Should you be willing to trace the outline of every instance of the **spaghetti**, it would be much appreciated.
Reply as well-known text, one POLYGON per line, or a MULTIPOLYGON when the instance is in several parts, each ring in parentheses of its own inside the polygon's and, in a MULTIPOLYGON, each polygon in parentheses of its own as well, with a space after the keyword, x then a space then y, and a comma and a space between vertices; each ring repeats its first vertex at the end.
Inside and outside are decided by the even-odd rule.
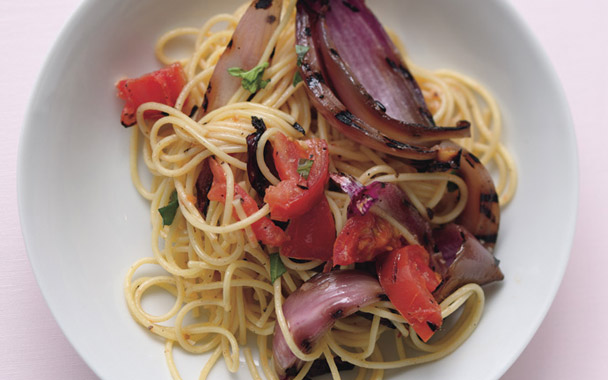
MULTIPOLYGON (((429 216, 429 222, 439 225, 453 221, 462 212, 467 193, 466 182, 450 172, 418 173, 401 160, 354 143, 329 126, 325 119, 314 113, 302 84, 292 85, 296 70, 295 39, 295 1, 285 1, 280 24, 265 50, 261 62, 272 60, 264 75, 269 85, 252 95, 241 87, 227 104, 199 118, 190 116, 186 111, 188 104, 201 104, 215 66, 247 6, 243 5, 233 13, 214 16, 200 28, 180 28, 166 33, 157 43, 156 56, 163 65, 177 61, 167 53, 167 48, 175 39, 194 38, 191 55, 180 60, 188 80, 173 107, 157 103, 145 103, 137 109, 137 128, 133 128, 130 159, 132 181, 139 193, 150 202, 152 257, 143 258, 132 265, 125 278, 124 293, 128 307, 135 321, 165 341, 165 356, 172 378, 182 378, 172 356, 175 345, 190 353, 208 354, 199 378, 206 378, 221 357, 230 373, 238 370, 242 356, 254 379, 275 379, 269 343, 277 323, 296 357, 307 361, 295 379, 304 379, 315 359, 325 358, 333 378, 340 378, 335 356, 358 367, 357 379, 381 379, 384 371, 436 360, 452 352, 470 335, 480 319, 484 302, 483 291, 477 284, 469 284, 457 290, 441 303, 442 317, 446 318, 460 310, 445 333, 427 343, 422 342, 389 301, 381 301, 361 310, 372 316, 369 320, 357 315, 340 320, 312 352, 303 353, 291 338, 282 310, 283 299, 316 274, 321 261, 300 262, 280 256, 287 273, 271 283, 269 255, 279 250, 259 243, 251 229, 251 224, 269 214, 268 204, 248 216, 233 190, 236 183, 253 197, 258 198, 247 179, 246 136, 256 131, 251 123, 252 116, 262 118, 267 128, 260 138, 256 154, 261 171, 272 185, 280 182, 264 162, 264 148, 272 135, 279 132, 294 139, 302 139, 302 134, 293 127, 296 123, 305 131, 305 138, 318 137, 329 142, 330 171, 349 174, 364 185, 376 181, 395 183, 405 192, 422 215, 439 205, 450 184, 458 186, 461 197, 452 207, 429 216), (211 202, 203 216, 198 209, 196 183, 203 161, 213 156, 220 162, 227 181, 225 202, 211 202), (160 288, 174 296, 174 305, 163 315, 151 315, 143 308, 142 299, 152 288, 160 288), (158 209, 168 204, 173 191, 177 194, 179 207, 172 225, 165 226, 158 209), (138 173, 140 155, 153 178, 150 187, 144 184, 138 173), (139 269, 148 264, 162 268, 164 275, 140 275, 139 269), (161 111, 165 115, 153 122, 144 118, 144 111, 161 111), (248 345, 257 344, 259 355, 255 357, 248 345), (388 345, 397 357, 392 357, 383 347, 388 345)), ((449 70, 432 71, 415 65, 408 57, 407 62, 417 80, 438 125, 453 125, 459 120, 470 120, 473 137, 457 141, 497 173, 496 187, 501 205, 507 204, 514 195, 517 177, 513 159, 501 141, 501 117, 496 102, 486 89, 471 78, 449 70)), ((338 232, 345 226, 350 197, 343 193, 326 189, 325 194, 338 232)), ((411 243, 414 239, 404 226, 391 222, 411 243)), ((390 35, 405 57, 405 51, 395 34, 390 35)))

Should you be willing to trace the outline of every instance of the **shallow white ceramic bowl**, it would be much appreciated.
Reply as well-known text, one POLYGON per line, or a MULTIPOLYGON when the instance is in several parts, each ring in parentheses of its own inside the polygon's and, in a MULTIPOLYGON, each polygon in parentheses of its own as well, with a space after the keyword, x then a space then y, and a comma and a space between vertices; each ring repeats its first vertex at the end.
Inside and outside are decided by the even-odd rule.
MULTIPOLYGON (((214 13, 232 10, 239 1, 167 0, 130 1, 118 0, 89 0, 78 10, 56 44, 41 75, 29 109, 21 141, 18 172, 18 187, 22 227, 33 268, 48 304, 71 343, 99 376, 106 379, 165 379, 169 377, 163 358, 163 344, 133 322, 126 308, 122 293, 123 276, 134 260, 151 254, 148 206, 131 185, 128 169, 129 132, 119 125, 120 102, 116 99, 113 84, 121 75, 135 76, 158 68, 152 52, 155 40, 164 32, 175 26, 198 26, 214 13)), ((575 140, 568 109, 559 85, 544 55, 512 9, 501 0, 369 1, 381 20, 400 34, 413 60, 431 68, 450 67, 477 78, 496 95, 504 111, 505 138, 520 167, 520 184, 514 201, 505 209, 496 252, 507 280, 489 290, 486 311, 474 335, 456 352, 438 362, 387 374, 391 378, 426 379, 497 379, 505 372, 531 339, 550 306, 565 269, 572 240, 577 193, 575 140)), ((198 357, 183 355, 177 358, 186 378, 196 378, 202 362, 198 357)), ((228 377, 223 363, 215 367, 212 378, 228 377)), ((234 378, 248 378, 245 365, 234 378)))

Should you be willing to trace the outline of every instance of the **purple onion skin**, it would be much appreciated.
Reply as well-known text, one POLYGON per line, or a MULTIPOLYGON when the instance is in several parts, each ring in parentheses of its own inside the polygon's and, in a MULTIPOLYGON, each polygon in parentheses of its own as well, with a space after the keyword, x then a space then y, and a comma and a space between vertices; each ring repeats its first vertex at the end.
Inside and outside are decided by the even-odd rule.
POLYGON ((278 0, 253 0, 238 24, 231 39, 216 66, 209 83, 202 106, 203 113, 210 112, 226 104, 241 85, 241 78, 235 77, 228 73, 228 68, 237 67, 247 71, 257 65, 271 37, 279 23, 282 6, 282 1, 278 0))
MULTIPOLYGON (((316 343, 334 324, 336 320, 353 314, 362 307, 377 302, 385 296, 377 278, 367 273, 354 270, 340 270, 324 273, 319 273, 306 282, 286 299, 283 305, 283 312, 291 333, 297 346, 305 353, 312 352, 316 343)), ((280 379, 289 379, 296 375, 304 363, 290 351, 278 323, 276 323, 273 344, 273 354, 275 369, 280 379)))
POLYGON ((442 277, 443 281, 433 294, 436 300, 440 302, 460 287, 469 283, 475 283, 483 285, 496 281, 503 280, 504 276, 498 266, 499 261, 463 226, 452 223, 432 232, 438 253, 433 254, 433 259, 436 264, 436 270, 442 277))
POLYGON ((418 160, 427 160, 436 157, 436 151, 424 146, 419 146, 390 138, 380 130, 361 119, 345 107, 343 103, 337 98, 326 79, 326 73, 324 73, 322 60, 316 40, 317 32, 313 25, 317 23, 318 15, 314 10, 310 8, 308 2, 298 1, 297 5, 296 26, 296 45, 309 46, 309 50, 303 57, 302 64, 299 68, 301 76, 306 85, 304 87, 313 106, 331 125, 353 141, 385 153, 400 157, 418 160))

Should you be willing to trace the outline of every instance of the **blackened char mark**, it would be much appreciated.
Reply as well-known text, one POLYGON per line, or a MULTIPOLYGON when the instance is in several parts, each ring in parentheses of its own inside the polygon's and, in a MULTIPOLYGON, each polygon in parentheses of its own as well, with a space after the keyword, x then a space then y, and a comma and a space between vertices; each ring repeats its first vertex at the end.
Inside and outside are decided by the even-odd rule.
POLYGON ((484 215, 487 218, 494 223, 496 223, 496 218, 491 209, 492 208, 490 208, 483 204, 480 204, 480 213, 484 215))
POLYGON ((256 132, 261 134, 262 133, 265 131, 266 131, 266 126, 262 118, 257 117, 255 116, 251 116, 251 122, 252 126, 256 129, 256 132))
POLYGON ((325 83, 324 77, 323 77, 322 73, 318 72, 315 72, 308 76, 307 75, 306 81, 309 87, 316 87, 320 85, 325 83))
POLYGON ((303 339, 301 342, 301 344, 302 352, 306 353, 310 353, 312 349, 312 345, 310 341, 307 339, 303 339))
POLYGON ((272 4, 273 0, 257 0, 254 6, 255 6, 256 9, 268 9, 272 4))
POLYGON ((484 242, 489 244, 493 244, 496 243, 497 239, 497 234, 491 234, 483 235, 479 234, 475 236, 479 241, 483 243, 484 242))
POLYGON ((380 101, 376 100, 374 101, 376 105, 382 112, 386 112, 386 108, 380 101))
POLYGON ((353 12, 358 13, 356 12, 360 12, 359 8, 355 6, 354 5, 349 3, 349 2, 344 0, 343 2, 342 0, 342 4, 348 8, 353 12))
POLYGON ((331 314, 331 318, 334 319, 339 319, 341 318, 343 314, 343 310, 341 309, 339 309, 337 310, 331 314))
POLYGON ((335 114, 336 119, 345 124, 360 131, 364 131, 364 129, 354 121, 355 116, 350 112, 348 110, 344 110, 335 114))
POLYGON ((266 18, 266 22, 269 24, 273 24, 276 20, 277 19, 276 16, 272 15, 270 15, 266 18))
POLYGON ((232 47, 233 43, 233 39, 230 39, 230 40, 226 48, 229 49, 232 47))
POLYGON ((294 129, 303 135, 306 133, 303 127, 297 122, 295 122, 292 126, 294 129))
POLYGON ((483 202, 488 202, 497 203, 498 201, 498 197, 496 193, 494 192, 492 193, 484 193, 480 194, 480 201, 483 202))
MULTIPOLYGON (((316 359, 313 363, 307 374, 304 378, 306 380, 311 380, 314 378, 331 372, 331 371, 327 362, 328 361, 323 358, 319 359, 316 359)), ((334 361, 338 371, 343 371, 350 370, 354 369, 354 364, 347 362, 343 361, 339 356, 335 356, 334 361)))
POLYGON ((194 105, 191 110, 190 114, 189 115, 190 119, 191 117, 192 119, 198 110, 200 108, 196 105, 194 105))
POLYGON ((207 209, 209 202, 207 195, 211 187, 213 180, 213 176, 209 164, 208 160, 204 160, 201 167, 201 171, 200 171, 195 184, 196 192, 196 207, 202 216, 206 215, 207 209))

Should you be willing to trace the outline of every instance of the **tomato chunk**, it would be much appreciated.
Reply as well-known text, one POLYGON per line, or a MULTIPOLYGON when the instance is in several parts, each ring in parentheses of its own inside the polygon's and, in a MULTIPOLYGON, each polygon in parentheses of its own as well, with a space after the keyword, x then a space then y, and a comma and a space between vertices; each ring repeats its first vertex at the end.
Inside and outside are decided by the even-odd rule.
POLYGON ((281 181, 278 185, 269 187, 263 200, 270 206, 272 219, 280 221, 286 221, 294 217, 302 215, 309 211, 313 205, 319 202, 324 195, 324 189, 329 179, 329 154, 327 141, 321 139, 313 138, 304 142, 305 146, 281 133, 275 133, 271 139, 273 150, 274 163, 281 181), (311 164, 305 175, 297 171, 302 160, 311 164))
MULTIPOLYGON (((264 217, 251 225, 252 230, 258 240, 267 245, 276 246, 281 246, 288 240, 288 236, 282 229, 277 226, 268 218, 264 217)), ((219 163, 212 158, 209 158, 209 163, 213 176, 213 182, 207 196, 209 200, 225 203, 226 197, 226 192, 227 188, 225 174, 219 163)), ((259 210, 256 201, 240 186, 235 183, 234 194, 235 199, 240 199, 243 209, 248 216, 253 214, 259 210)), ((233 209, 233 216, 238 219, 237 211, 233 209)))
POLYGON ((371 213, 367 213, 363 215, 356 215, 348 219, 336 239, 333 249, 333 261, 334 265, 345 265, 364 262, 371 261, 378 255, 387 251, 390 251, 402 246, 401 236, 398 233, 386 220, 371 213))
POLYGON ((336 238, 335 222, 327 199, 323 197, 320 202, 315 205, 306 213, 300 216, 292 218, 286 230, 289 240, 281 246, 280 253, 287 257, 299 259, 329 261, 332 257, 332 253, 334 242, 336 238))
MULTIPOLYGON (((123 79, 116 84, 118 97, 125 101, 121 116, 121 123, 126 127, 133 126, 136 122, 136 112, 138 107, 142 104, 148 102, 156 102, 172 106, 174 106, 179 95, 186 83, 186 77, 182 68, 181 64, 178 62, 158 70, 144 75, 138 78, 132 79, 123 79)), ((159 112, 150 111, 145 113, 145 117, 151 118, 161 116, 159 112)))
POLYGON ((423 341, 427 342, 442 324, 441 308, 434 298, 432 292, 441 282, 441 277, 429 267, 430 254, 420 245, 409 245, 377 257, 376 265, 380 283, 389 299, 400 313, 413 328, 423 341))

